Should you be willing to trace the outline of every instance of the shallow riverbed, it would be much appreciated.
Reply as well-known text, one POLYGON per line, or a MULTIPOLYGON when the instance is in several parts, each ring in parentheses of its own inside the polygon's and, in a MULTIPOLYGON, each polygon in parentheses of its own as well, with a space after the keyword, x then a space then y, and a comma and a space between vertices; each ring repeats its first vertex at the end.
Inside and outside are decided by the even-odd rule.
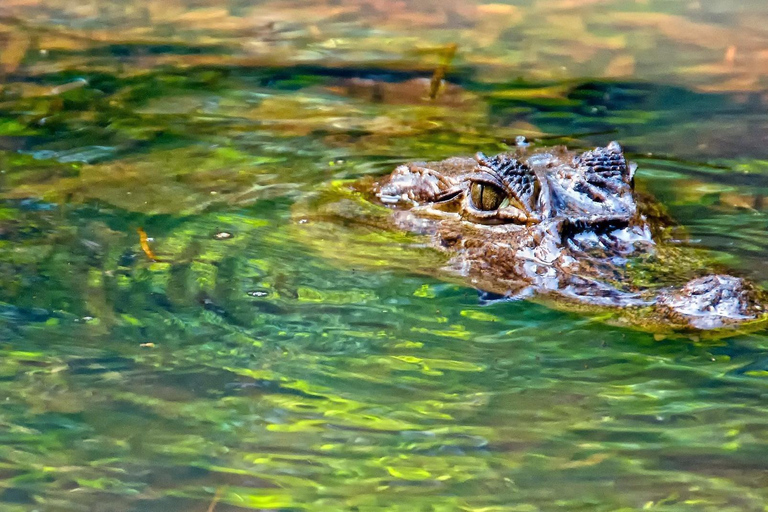
POLYGON ((330 240, 322 250, 297 238, 290 209, 325 182, 385 173, 402 161, 505 151, 522 135, 536 143, 588 147, 618 139, 638 166, 638 187, 658 197, 694 244, 731 270, 768 288, 768 4, 761 1, 559 0, 504 3, 450 0, 225 1, 215 0, 4 0, 0 12, 0 509, 4 511, 208 511, 270 510, 367 511, 763 511, 768 501, 768 335, 764 332, 713 342, 662 339, 523 302, 480 305, 476 290, 393 269, 377 248, 360 264, 342 264, 322 253, 342 250, 330 240))

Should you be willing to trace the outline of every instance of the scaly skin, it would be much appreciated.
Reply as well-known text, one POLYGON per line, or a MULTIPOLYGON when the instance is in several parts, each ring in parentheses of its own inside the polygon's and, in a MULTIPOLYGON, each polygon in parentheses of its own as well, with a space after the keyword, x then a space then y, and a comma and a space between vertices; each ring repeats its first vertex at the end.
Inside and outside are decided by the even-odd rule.
MULTIPOLYGON (((667 221, 656 204, 634 192, 634 165, 627 162, 619 145, 614 141, 607 146, 578 154, 561 147, 532 150, 524 148, 490 158, 479 153, 475 158, 451 158, 438 162, 416 162, 398 166, 393 172, 377 181, 364 180, 338 187, 335 194, 327 193, 299 214, 304 231, 323 221, 366 226, 375 230, 406 232, 426 238, 426 244, 445 254, 448 262, 437 266, 401 264, 413 270, 456 278, 478 289, 510 300, 530 299, 558 309, 599 314, 609 322, 659 333, 683 333, 718 337, 760 328, 768 322, 765 293, 740 278, 713 272, 699 252, 673 243, 666 234, 667 221)), ((317 242, 325 236, 317 231, 310 234, 317 242)), ((354 244, 348 239, 347 253, 354 244)))

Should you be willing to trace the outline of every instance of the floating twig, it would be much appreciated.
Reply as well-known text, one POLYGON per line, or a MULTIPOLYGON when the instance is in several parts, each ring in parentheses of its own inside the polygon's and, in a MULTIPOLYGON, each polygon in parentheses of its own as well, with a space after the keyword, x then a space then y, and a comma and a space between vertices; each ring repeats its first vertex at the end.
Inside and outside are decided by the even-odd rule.
POLYGON ((140 245, 143 251, 148 258, 153 261, 158 261, 150 246, 148 242, 149 239, 147 234, 142 227, 138 227, 137 231, 139 235, 140 245))
POLYGON ((220 500, 222 496, 223 492, 225 488, 223 487, 219 487, 216 491, 212 500, 207 510, 207 512, 214 512, 214 510, 217 504, 220 500))
POLYGON ((435 100, 446 73, 447 69, 450 65, 454 57, 458 47, 455 43, 448 46, 445 51, 442 64, 434 71, 430 84, 430 99, 435 100))

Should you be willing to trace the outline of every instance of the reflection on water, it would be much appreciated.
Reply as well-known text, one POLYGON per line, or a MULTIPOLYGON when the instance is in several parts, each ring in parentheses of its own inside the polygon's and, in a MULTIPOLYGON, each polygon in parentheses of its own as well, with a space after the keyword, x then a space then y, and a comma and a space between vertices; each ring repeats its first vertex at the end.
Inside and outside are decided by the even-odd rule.
POLYGON ((762 510, 766 499, 768 336, 760 333, 707 344, 661 339, 525 303, 480 304, 472 289, 393 269, 386 261, 404 257, 397 239, 371 238, 370 265, 339 265, 294 236, 290 207, 329 181, 385 172, 401 161, 505 150, 521 134, 541 143, 584 147, 618 138, 640 165, 637 184, 660 198, 697 246, 712 250, 720 262, 766 287, 768 149, 768 8, 764 2, 559 1, 514 3, 346 0, 331 2, 133 0, 129 2, 5 0, 0 8, 0 432, 0 502, 4 511, 457 510, 762 510), (429 99, 431 78, 452 45, 458 46, 435 100, 429 99), (149 236, 143 249, 137 229, 149 236))

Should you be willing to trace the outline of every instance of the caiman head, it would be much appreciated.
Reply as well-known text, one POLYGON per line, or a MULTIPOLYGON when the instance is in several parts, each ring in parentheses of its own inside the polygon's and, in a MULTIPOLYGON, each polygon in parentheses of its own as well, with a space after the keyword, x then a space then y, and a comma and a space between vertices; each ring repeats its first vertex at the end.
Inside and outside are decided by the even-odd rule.
POLYGON ((452 158, 438 162, 417 162, 399 166, 391 174, 375 184, 373 189, 378 199, 385 205, 414 209, 419 215, 440 218, 457 217, 469 222, 487 225, 505 225, 514 230, 521 230, 533 225, 561 219, 576 223, 614 223, 625 224, 637 214, 633 186, 634 164, 628 164, 618 143, 612 141, 608 146, 577 154, 561 148, 530 152, 523 149, 491 157, 478 153, 474 159, 452 158))
POLYGON ((618 281, 622 259, 638 251, 651 251, 654 242, 644 216, 639 215, 634 193, 634 165, 627 162, 618 143, 612 142, 607 146, 576 154, 562 147, 531 150, 525 148, 491 157, 479 153, 473 158, 451 158, 437 162, 418 162, 401 165, 370 188, 376 200, 392 210, 393 222, 402 230, 432 235, 438 245, 452 253, 452 266, 479 288, 506 296, 527 296, 533 293, 552 292, 580 297, 589 296, 595 301, 626 300, 626 296, 605 283, 612 280, 618 281))
MULTIPOLYGON (((705 260, 664 236, 666 226, 661 207, 634 192, 635 165, 628 162, 618 142, 606 146, 578 153, 562 147, 532 149, 525 147, 491 157, 479 153, 473 158, 454 157, 442 161, 406 163, 375 182, 366 178, 346 188, 352 193, 342 200, 325 202, 315 211, 345 224, 426 236, 426 244, 445 255, 448 263, 432 269, 415 261, 407 269, 456 277, 479 290, 508 299, 530 298, 567 311, 613 311, 620 323, 662 332, 729 328, 765 318, 763 293, 739 278, 714 274, 705 260)), ((397 252, 394 246, 382 247, 377 262, 397 252)))

